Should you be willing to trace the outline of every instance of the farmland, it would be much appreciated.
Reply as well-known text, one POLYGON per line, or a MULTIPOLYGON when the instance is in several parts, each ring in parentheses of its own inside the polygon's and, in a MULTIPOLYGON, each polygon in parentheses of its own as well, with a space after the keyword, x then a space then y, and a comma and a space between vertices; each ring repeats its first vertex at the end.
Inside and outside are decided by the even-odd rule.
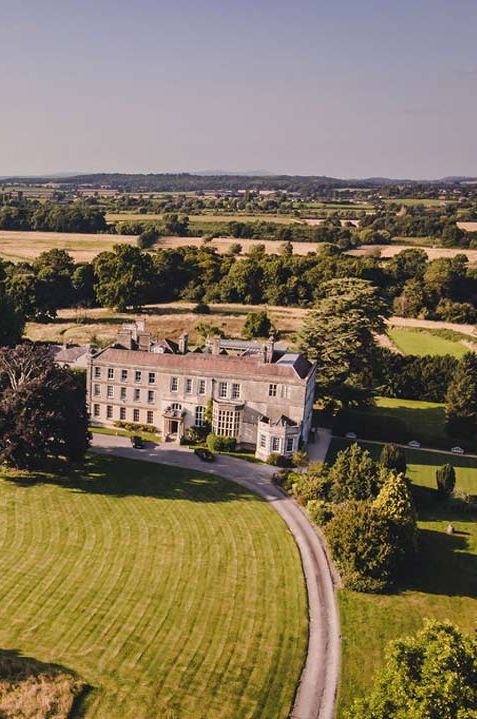
MULTIPOLYGON (((193 312, 194 303, 179 302, 146 306, 141 313, 147 320, 149 328, 154 336, 165 336, 176 340, 182 332, 189 332, 191 344, 199 344, 202 340, 194 328, 197 323, 202 322, 218 327, 228 336, 239 336, 247 313, 256 310, 263 309, 263 306, 235 304, 210 304, 210 314, 198 315, 193 312)), ((113 340, 116 336, 119 325, 130 320, 138 314, 123 313, 101 308, 76 310, 72 309, 59 310, 57 319, 51 323, 28 322, 26 329, 26 335, 29 339, 77 343, 89 343, 93 338, 105 342, 113 340)), ((298 308, 270 307, 266 309, 275 327, 280 331, 281 337, 292 343, 295 332, 299 329, 306 310, 298 308)))
POLYGON ((0 257, 6 260, 19 261, 27 261, 35 259, 43 252, 53 249, 63 249, 69 252, 76 261, 90 261, 100 252, 111 249, 114 244, 121 242, 135 245, 136 237, 121 235, 66 233, 0 230, 0 257))
POLYGON ((113 458, 89 458, 85 470, 63 475, 2 472, 0 491, 2 518, 0 640, 2 648, 66 667, 90 686, 82 717, 148 719, 153 716, 208 718, 232 716, 288 717, 306 648, 306 598, 298 550, 279 516, 265 503, 231 482, 195 472, 113 458))
MULTIPOLYGON (((477 524, 458 501, 451 503, 438 500, 435 488, 435 472, 437 467, 450 460, 456 466, 457 488, 477 495, 477 462, 476 458, 458 457, 423 451, 406 450, 408 471, 418 503, 420 522, 420 553, 415 565, 404 580, 404 585, 398 593, 387 595, 367 595, 345 590, 339 591, 342 637, 342 670, 338 715, 355 697, 365 693, 372 683, 383 662, 385 645, 388 641, 418 631, 426 617, 451 621, 471 634, 475 629, 475 618, 477 611, 477 524), (454 525, 455 534, 450 536, 445 532, 449 521, 454 525)), ((330 459, 348 442, 334 439, 329 454, 330 459)), ((374 457, 379 455, 380 445, 364 444, 374 457)))
POLYGON ((448 354, 460 359, 468 349, 461 341, 457 340, 449 339, 424 331, 391 327, 387 333, 394 345, 404 354, 408 354, 420 356, 429 355, 444 355, 448 354))

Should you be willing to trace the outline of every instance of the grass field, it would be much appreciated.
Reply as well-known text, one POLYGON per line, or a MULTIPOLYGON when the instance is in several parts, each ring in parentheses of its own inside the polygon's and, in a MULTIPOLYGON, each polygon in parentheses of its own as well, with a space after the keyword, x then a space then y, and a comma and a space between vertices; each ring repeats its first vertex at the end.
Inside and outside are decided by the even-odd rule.
MULTIPOLYGON (((418 631, 426 617, 452 621, 470 634, 476 629, 477 607, 477 522, 456 503, 452 504, 437 499, 435 487, 435 469, 449 460, 456 466, 457 487, 477 495, 477 459, 449 456, 430 452, 407 450, 408 474, 414 486, 420 519, 419 556, 406 578, 400 591, 390 595, 367 595, 345 590, 339 591, 339 599, 342 639, 342 672, 340 688, 338 718, 345 707, 356 697, 366 692, 373 682, 383 662, 384 649, 388 641, 418 631), (454 535, 447 535, 446 528, 451 521, 456 531, 454 535)), ((330 459, 348 443, 344 440, 333 440, 328 457, 330 459)), ((373 456, 378 457, 381 446, 363 443, 373 456)))
POLYGON ((305 654, 307 627, 305 590, 298 550, 281 519, 267 504, 235 485, 219 478, 180 469, 114 458, 90 458, 86 471, 60 479, 51 475, 4 475, 0 482, 1 526, 0 647, 74 670, 92 688, 87 698, 84 716, 98 719, 205 718, 250 717, 287 718, 305 654))
MULTIPOLYGON (((177 339, 184 331, 189 333, 191 344, 200 343, 200 337, 193 328, 197 323, 204 322, 222 329, 227 336, 239 337, 247 314, 265 307, 236 304, 210 304, 211 313, 207 315, 198 315, 193 313, 194 303, 178 302, 144 307, 142 313, 121 313, 102 308, 75 310, 60 310, 55 321, 47 324, 31 322, 26 325, 26 335, 29 339, 59 342, 88 343, 95 337, 105 342, 115 339, 119 326, 124 322, 129 322, 138 316, 145 317, 153 336, 166 337, 177 339)), ((293 335, 300 327, 306 310, 296 308, 286 308, 269 306, 267 311, 274 325, 280 332, 282 338, 290 344, 293 340, 293 335)))
POLYGON ((451 355, 457 358, 461 358, 469 349, 461 342, 437 336, 429 332, 392 327, 388 329, 387 333, 393 343, 403 354, 420 356, 429 355, 451 355))
MULTIPOLYGON (((381 441, 394 441, 404 443, 414 440, 420 441, 424 445, 440 449, 448 450, 459 441, 449 438, 445 431, 445 408, 443 404, 420 401, 377 397, 375 406, 361 410, 350 409, 344 410, 338 415, 335 427, 335 434, 343 435, 350 431, 356 432, 360 438, 381 441)), ((463 448, 471 449, 476 443, 467 441, 463 448)))
POLYGON ((76 261, 90 261, 102 251, 109 250, 117 243, 136 244, 135 236, 120 235, 42 232, 12 231, 0 230, 0 258, 15 261, 22 261, 34 259, 43 252, 52 249, 66 249, 76 261))

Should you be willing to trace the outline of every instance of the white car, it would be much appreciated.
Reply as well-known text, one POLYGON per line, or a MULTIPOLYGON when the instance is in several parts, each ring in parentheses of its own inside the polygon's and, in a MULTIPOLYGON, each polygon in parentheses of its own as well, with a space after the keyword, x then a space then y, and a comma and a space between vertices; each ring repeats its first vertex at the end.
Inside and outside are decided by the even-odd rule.
POLYGON ((345 435, 347 439, 357 440, 357 434, 354 432, 349 432, 345 435))
POLYGON ((414 440, 413 440, 408 443, 408 446, 412 448, 416 448, 416 449, 421 447, 421 445, 418 441, 414 440))
POLYGON ((458 454, 464 454, 464 450, 462 447, 456 446, 451 449, 452 454, 453 453, 458 454))

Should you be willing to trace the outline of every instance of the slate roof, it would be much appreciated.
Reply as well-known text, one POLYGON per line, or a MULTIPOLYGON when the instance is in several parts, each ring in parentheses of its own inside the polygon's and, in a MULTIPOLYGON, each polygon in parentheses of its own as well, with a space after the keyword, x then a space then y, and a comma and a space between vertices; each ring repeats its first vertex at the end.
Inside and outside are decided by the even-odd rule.
POLYGON ((293 355, 293 359, 283 365, 280 361, 264 364, 260 356, 254 355, 241 356, 221 355, 214 355, 210 353, 199 353, 190 352, 184 355, 127 350, 108 347, 94 356, 93 363, 109 364, 121 366, 125 365, 135 367, 157 368, 173 372, 178 371, 203 372, 230 377, 248 376, 271 379, 305 380, 314 366, 302 355, 293 355))

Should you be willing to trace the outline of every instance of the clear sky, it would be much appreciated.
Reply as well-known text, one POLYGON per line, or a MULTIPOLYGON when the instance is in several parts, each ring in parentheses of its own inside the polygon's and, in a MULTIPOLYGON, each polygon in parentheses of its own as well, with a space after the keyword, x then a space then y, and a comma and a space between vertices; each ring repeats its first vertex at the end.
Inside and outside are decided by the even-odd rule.
POLYGON ((347 177, 384 176, 419 178, 449 175, 477 175, 477 0, 154 0, 0 0, 0 55, 2 70, 0 89, 0 175, 72 171, 108 171, 149 172, 212 170, 252 170, 347 177))

